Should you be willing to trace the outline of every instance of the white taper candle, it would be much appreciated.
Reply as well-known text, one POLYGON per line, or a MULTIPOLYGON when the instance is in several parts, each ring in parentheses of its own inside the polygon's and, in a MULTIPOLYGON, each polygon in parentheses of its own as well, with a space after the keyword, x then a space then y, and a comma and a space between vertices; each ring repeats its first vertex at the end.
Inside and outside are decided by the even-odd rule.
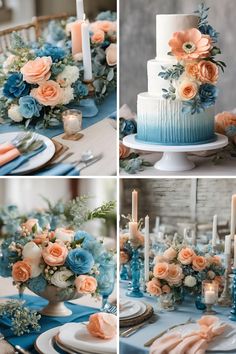
POLYGON ((231 237, 233 240, 234 234, 235 236, 236 220, 236 195, 232 195, 231 208, 231 224, 230 231, 231 237))
POLYGON ((225 246, 224 253, 228 255, 232 254, 231 253, 231 235, 226 235, 225 238, 225 246))
POLYGON ((89 28, 89 24, 85 22, 83 23, 82 24, 82 48, 83 58, 84 76, 84 80, 87 81, 91 81, 92 79, 92 69, 91 52, 90 41, 89 28))
POLYGON ((149 244, 150 240, 149 231, 149 218, 148 214, 145 218, 145 231, 144 248, 144 270, 145 282, 148 282, 149 280, 149 244))
POLYGON ((80 20, 84 20, 84 7, 83 0, 76 0, 76 11, 77 19, 80 20))
POLYGON ((217 215, 214 215, 213 218, 212 234, 212 245, 213 247, 216 246, 217 240, 217 215))
POLYGON ((236 235, 234 235, 234 269, 236 269, 236 235))

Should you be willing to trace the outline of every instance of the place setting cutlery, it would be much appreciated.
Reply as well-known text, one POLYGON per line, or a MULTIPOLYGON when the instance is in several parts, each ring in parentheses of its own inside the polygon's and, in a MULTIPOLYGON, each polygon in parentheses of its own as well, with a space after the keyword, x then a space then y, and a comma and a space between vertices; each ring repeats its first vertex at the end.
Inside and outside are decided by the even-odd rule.
POLYGON ((121 334, 120 336, 124 338, 130 337, 131 336, 138 332, 141 329, 145 327, 150 324, 154 324, 157 320, 157 316, 155 315, 154 314, 151 318, 146 321, 143 322, 137 325, 135 325, 129 328, 124 330, 121 334))
POLYGON ((20 345, 16 345, 12 346, 7 340, 4 335, 0 332, 0 343, 4 340, 6 342, 11 346, 13 347, 14 353, 15 354, 31 354, 31 352, 22 348, 20 345))

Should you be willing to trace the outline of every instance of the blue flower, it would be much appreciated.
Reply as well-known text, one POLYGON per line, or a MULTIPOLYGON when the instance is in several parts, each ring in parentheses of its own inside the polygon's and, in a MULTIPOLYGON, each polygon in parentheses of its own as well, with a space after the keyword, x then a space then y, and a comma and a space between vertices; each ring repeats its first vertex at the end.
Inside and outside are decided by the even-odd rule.
POLYGON ((137 122, 136 124, 135 120, 127 120, 123 118, 120 118, 120 133, 122 138, 128 135, 137 133, 137 122))
POLYGON ((204 84, 200 86, 199 91, 199 95, 202 105, 204 108, 204 109, 214 105, 216 100, 218 96, 218 88, 215 86, 211 84, 204 84))
POLYGON ((101 242, 96 240, 93 236, 84 231, 77 231, 74 238, 76 242, 83 239, 82 248, 86 250, 90 253, 92 254, 93 258, 94 258, 96 262, 104 250, 104 247, 102 243, 101 242))
POLYGON ((86 250, 79 248, 77 248, 70 251, 67 257, 66 262, 69 268, 76 274, 85 274, 90 272, 94 264, 94 259, 92 255, 86 250))
POLYGON ((83 97, 87 96, 89 91, 88 92, 88 88, 87 85, 83 84, 81 81, 77 81, 74 86, 74 88, 75 94, 81 97, 83 97))
POLYGON ((28 96, 21 97, 19 101, 21 115, 25 118, 39 117, 40 116, 40 112, 42 108, 42 107, 36 100, 36 99, 31 96, 27 95, 28 96))
POLYGON ((47 56, 51 57, 53 62, 57 62, 63 60, 65 57, 67 53, 66 53, 65 49, 55 46, 49 43, 46 43, 43 47, 37 50, 36 51, 36 55, 39 57, 47 56))
POLYGON ((116 21, 117 17, 116 13, 115 12, 107 11, 103 11, 105 12, 101 12, 96 18, 96 21, 105 21, 103 20, 112 21, 116 21))
POLYGON ((64 29, 58 24, 58 21, 54 21, 54 20, 50 22, 48 27, 48 31, 51 37, 54 42, 58 42, 62 40, 66 37, 64 29))
POLYGON ((39 275, 38 277, 30 279, 27 284, 30 290, 31 290, 37 294, 43 292, 47 285, 47 281, 45 279, 42 275, 39 275))
POLYGON ((12 73, 8 78, 3 88, 3 95, 8 98, 12 99, 27 95, 29 93, 30 87, 27 83, 23 81, 23 75, 20 73, 12 73))
POLYGON ((200 32, 205 35, 209 35, 211 38, 214 44, 215 43, 218 41, 219 34, 211 25, 207 24, 204 24, 199 27, 200 32))

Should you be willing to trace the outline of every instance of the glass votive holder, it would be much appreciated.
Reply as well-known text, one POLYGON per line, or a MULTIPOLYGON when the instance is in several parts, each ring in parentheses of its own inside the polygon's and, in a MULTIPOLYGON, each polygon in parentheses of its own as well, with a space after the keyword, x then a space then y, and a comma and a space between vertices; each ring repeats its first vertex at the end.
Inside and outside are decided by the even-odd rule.
POLYGON ((210 315, 217 313, 213 310, 212 311, 212 306, 218 302, 218 291, 219 291, 218 287, 218 283, 214 282, 215 283, 208 281, 203 281, 202 286, 202 299, 206 306, 206 311, 205 309, 204 313, 210 315))
POLYGON ((65 111, 62 114, 63 125, 66 136, 71 136, 76 134, 81 131, 82 127, 82 112, 78 110, 74 109, 69 109, 65 111))

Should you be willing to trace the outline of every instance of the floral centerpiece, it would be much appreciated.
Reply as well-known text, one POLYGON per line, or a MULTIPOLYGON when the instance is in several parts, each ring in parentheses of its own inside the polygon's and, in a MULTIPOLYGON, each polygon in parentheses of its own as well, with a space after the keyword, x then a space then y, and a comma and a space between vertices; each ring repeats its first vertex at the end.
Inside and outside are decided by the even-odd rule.
MULTIPOLYGON (((43 39, 36 43, 25 43, 20 36, 13 32, 11 50, 2 58, 2 62, 0 66, 0 84, 3 88, 0 97, 0 109, 1 117, 7 122, 25 124, 26 128, 31 122, 36 123, 40 127, 47 127, 59 125, 61 122, 61 113, 68 106, 78 105, 81 100, 88 97, 90 94, 94 94, 96 99, 100 101, 116 87, 116 26, 114 21, 97 21, 91 24, 91 36, 90 36, 92 52, 93 86, 91 91, 91 83, 83 82, 83 56, 81 52, 77 57, 72 57, 69 35, 63 46, 50 43, 43 39)), ((64 34, 66 37, 66 27, 68 31, 69 22, 64 29, 64 34)))
POLYGON ((226 66, 224 62, 215 58, 221 52, 217 45, 219 34, 208 22, 208 14, 209 8, 202 3, 199 7, 199 10, 195 12, 200 18, 198 28, 194 28, 179 32, 174 33, 172 38, 168 41, 171 50, 168 54, 174 57, 177 62, 173 65, 169 67, 162 67, 162 71, 158 75, 165 80, 168 80, 170 84, 168 89, 163 89, 163 98, 172 100, 179 99, 183 102, 183 112, 192 114, 199 113, 214 105, 218 95, 218 90, 216 86, 219 75, 219 67, 223 71, 226 66))
POLYGON ((174 299, 178 298, 180 292, 198 295, 201 291, 202 281, 207 280, 219 283, 219 285, 222 285, 222 277, 224 270, 219 256, 202 253, 199 249, 190 247, 183 244, 179 245, 172 245, 161 255, 156 256, 151 280, 147 284, 147 290, 150 294, 158 297, 162 295, 171 293, 174 299))
MULTIPOLYGON (((67 227, 59 227, 53 228, 48 224, 44 224, 47 217, 46 211, 44 221, 35 218, 27 219, 18 226, 14 234, 3 242, 3 247, 4 251, 3 256, 9 267, 15 284, 21 288, 27 287, 37 294, 49 300, 49 305, 41 312, 47 315, 69 315, 71 312, 64 306, 63 301, 74 299, 86 294, 90 294, 94 296, 99 296, 99 287, 97 279, 100 266, 106 262, 110 263, 113 258, 113 252, 108 252, 101 241, 84 231, 77 229, 75 221, 74 228, 70 222, 67 227)), ((108 212, 114 207, 114 203, 109 203, 88 213, 87 209, 81 216, 79 223, 97 217, 105 217, 108 212)), ((73 220, 73 215, 71 211, 69 215, 65 215, 67 220, 73 220)), ((79 205, 78 200, 73 203, 79 205)), ((59 215, 58 220, 62 220, 59 215)))

